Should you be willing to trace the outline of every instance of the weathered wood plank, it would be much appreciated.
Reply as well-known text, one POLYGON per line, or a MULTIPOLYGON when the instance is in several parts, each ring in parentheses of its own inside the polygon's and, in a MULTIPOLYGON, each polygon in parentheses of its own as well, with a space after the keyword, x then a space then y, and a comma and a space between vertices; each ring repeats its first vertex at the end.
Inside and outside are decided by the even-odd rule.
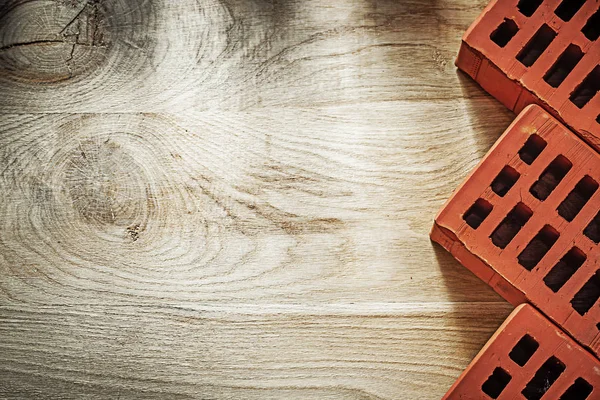
POLYGON ((41 398, 193 398, 214 399, 238 398, 251 399, 390 399, 439 398, 460 371, 509 312, 508 304, 480 303, 476 307, 440 303, 425 305, 404 305, 385 309, 347 304, 327 307, 238 305, 188 308, 158 307, 73 307, 62 309, 51 307, 5 307, 0 310, 0 351, 3 361, 0 365, 0 397, 37 395, 41 398))
POLYGON ((0 0, 0 398, 392 399, 439 398, 508 313, 509 306, 427 238, 436 211, 514 117, 456 71, 452 64, 462 34, 486 1, 440 0, 247 1, 243 0, 0 0))
POLYGON ((3 168, 0 177, 0 190, 5 198, 0 209, 0 260, 2 297, 16 301, 57 304, 104 303, 114 301, 161 302, 236 301, 276 302, 383 301, 491 301, 499 298, 483 284, 460 268, 442 251, 435 252, 427 236, 436 211, 495 138, 491 135, 476 135, 466 121, 462 110, 443 105, 408 104, 384 103, 360 111, 347 106, 324 111, 274 110, 267 115, 261 112, 230 113, 142 114, 102 114, 6 115, 0 125, 0 152, 3 168), (447 118, 442 122, 429 116, 443 109, 447 118), (464 127, 459 141, 451 123, 464 127))
POLYGON ((0 112, 171 112, 186 109, 241 109, 283 106, 315 107, 321 105, 357 104, 395 100, 446 101, 464 97, 453 64, 462 33, 487 2, 462 0, 446 1, 302 1, 189 0, 170 2, 160 0, 52 1, 5 0, 0 12, 0 91, 3 95, 0 112))

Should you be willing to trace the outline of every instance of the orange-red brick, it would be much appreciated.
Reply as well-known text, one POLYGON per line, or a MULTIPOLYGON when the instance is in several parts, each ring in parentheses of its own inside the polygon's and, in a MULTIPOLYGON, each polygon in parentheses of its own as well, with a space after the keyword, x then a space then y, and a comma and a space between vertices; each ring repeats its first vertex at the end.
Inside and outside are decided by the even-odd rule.
POLYGON ((489 399, 511 400, 518 399, 563 399, 576 400, 600 398, 600 362, 588 353, 531 306, 526 304, 518 307, 508 318, 479 353, 443 398, 448 400, 489 399))
POLYGON ((541 105, 572 129, 596 149, 600 151, 600 93, 596 93, 600 87, 600 3, 596 0, 493 0, 465 34, 456 64, 479 83, 483 88, 516 113, 531 103, 541 105))
POLYGON ((539 106, 530 106, 522 112, 476 168, 448 201, 436 218, 431 237, 454 255, 459 261, 513 304, 531 303, 580 342, 598 355, 600 351, 600 228, 600 156, 539 106))

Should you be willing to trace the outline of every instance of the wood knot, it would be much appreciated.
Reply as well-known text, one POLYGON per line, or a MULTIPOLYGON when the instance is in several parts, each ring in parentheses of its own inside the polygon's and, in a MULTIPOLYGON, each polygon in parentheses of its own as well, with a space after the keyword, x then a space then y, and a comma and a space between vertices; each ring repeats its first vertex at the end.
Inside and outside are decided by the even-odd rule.
POLYGON ((145 178, 143 170, 129 154, 117 144, 106 140, 97 140, 89 139, 73 149, 67 157, 64 178, 65 185, 73 207, 85 222, 93 224, 108 224, 122 226, 130 226, 132 221, 136 221, 146 214, 146 195, 145 178))
POLYGON ((104 8, 96 1, 76 1, 72 2, 56 1, 18 1, 3 12, 3 16, 0 20, 0 70, 7 76, 16 80, 39 83, 51 83, 67 80, 99 67, 104 61, 112 40, 110 21, 104 8))

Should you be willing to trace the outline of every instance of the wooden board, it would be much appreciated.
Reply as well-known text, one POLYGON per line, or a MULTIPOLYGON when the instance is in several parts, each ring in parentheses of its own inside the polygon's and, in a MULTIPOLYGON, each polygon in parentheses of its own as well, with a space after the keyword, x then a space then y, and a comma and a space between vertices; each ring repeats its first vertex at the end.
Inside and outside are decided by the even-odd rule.
POLYGON ((514 117, 452 66, 463 32, 486 4, 464 0, 365 1, 130 0, 81 1, 9 0, 0 3, 0 398, 27 398, 376 399, 439 399, 508 314, 511 307, 427 238, 436 212, 514 117))

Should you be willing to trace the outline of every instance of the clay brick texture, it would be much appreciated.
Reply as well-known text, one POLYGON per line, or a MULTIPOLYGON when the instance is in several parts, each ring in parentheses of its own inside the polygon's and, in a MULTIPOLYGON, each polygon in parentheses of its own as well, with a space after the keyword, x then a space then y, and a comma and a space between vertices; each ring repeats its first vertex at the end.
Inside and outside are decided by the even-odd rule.
POLYGON ((531 103, 540 105, 576 132, 594 148, 600 150, 600 27, 600 2, 594 0, 493 0, 465 34, 456 64, 480 84, 483 88, 516 113, 531 103))
POLYGON ((525 399, 529 400, 548 399, 579 400, 600 398, 600 362, 588 353, 530 305, 525 304, 516 308, 471 363, 443 398, 448 400, 459 399, 525 399))
POLYGON ((465 266, 513 304, 529 302, 596 354, 600 354, 600 155, 591 148, 540 107, 533 105, 523 111, 449 200, 436 218, 431 237, 449 251, 465 266))

